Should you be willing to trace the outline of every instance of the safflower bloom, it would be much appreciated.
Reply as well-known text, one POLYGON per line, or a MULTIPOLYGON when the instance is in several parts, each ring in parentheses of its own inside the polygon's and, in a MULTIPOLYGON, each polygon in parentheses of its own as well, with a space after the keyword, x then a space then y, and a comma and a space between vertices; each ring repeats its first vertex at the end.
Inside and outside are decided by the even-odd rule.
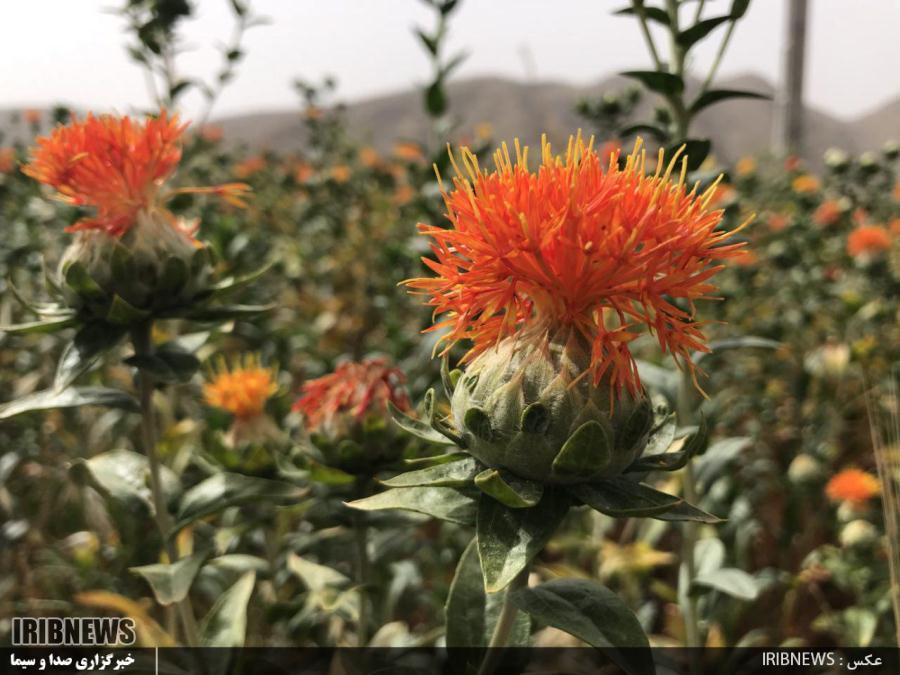
POLYGON ((423 160, 424 156, 421 148, 417 143, 403 141, 405 142, 399 142, 394 145, 393 152, 394 156, 398 159, 409 162, 417 162, 423 160))
POLYGON ((215 194, 236 205, 243 206, 242 196, 248 187, 241 184, 230 184, 207 188, 190 188, 162 191, 163 184, 172 177, 181 158, 181 139, 186 126, 180 123, 177 116, 170 116, 163 110, 158 117, 146 119, 142 124, 126 117, 88 115, 84 120, 57 127, 49 136, 38 138, 29 163, 22 169, 25 174, 56 189, 58 199, 73 206, 94 207, 96 216, 83 219, 66 229, 70 232, 97 230, 118 238, 135 226, 141 213, 160 216, 174 228, 190 235, 192 230, 162 207, 167 198, 183 192, 208 193, 215 194))
POLYGON ((237 361, 231 368, 224 359, 220 360, 217 368, 213 369, 207 382, 203 387, 203 396, 207 404, 225 410, 241 420, 245 420, 262 415, 266 403, 278 390, 275 370, 261 366, 258 356, 248 355, 237 361))
POLYGON ((829 199, 824 201, 818 206, 813 215, 813 219, 815 223, 821 226, 829 226, 837 222, 840 218, 843 212, 840 204, 837 200, 829 199))
POLYGON ((244 180, 258 173, 264 169, 266 165, 265 158, 255 155, 246 158, 235 165, 233 169, 234 175, 238 178, 244 180))
POLYGON ((855 258, 874 256, 890 249, 892 242, 891 233, 884 227, 877 225, 861 225, 853 230, 848 236, 847 243, 847 251, 849 255, 855 258))
POLYGON ((818 178, 809 174, 804 174, 794 178, 792 182, 792 187, 793 191, 799 194, 808 194, 816 192, 820 189, 821 184, 818 178))
POLYGON ((334 432, 349 422, 361 422, 370 414, 381 416, 388 415, 388 402, 402 410, 409 410, 410 402, 405 389, 405 376, 399 369, 389 366, 385 358, 372 358, 357 362, 346 362, 341 364, 331 373, 304 383, 300 395, 292 409, 302 414, 305 420, 307 430, 314 432, 334 432))
POLYGON ((508 337, 535 345, 548 342, 562 328, 569 328, 590 345, 589 373, 596 385, 606 376, 612 389, 637 394, 641 388, 636 366, 628 346, 642 327, 655 334, 662 349, 693 374, 692 351, 709 351, 693 306, 696 301, 710 298, 716 287, 708 280, 723 267, 719 262, 743 255, 742 244, 725 244, 732 233, 717 230, 723 212, 708 209, 715 185, 701 194, 684 186, 684 165, 679 180, 670 182, 678 157, 664 165, 661 152, 654 174, 646 175, 646 155, 638 141, 623 170, 618 167, 618 151, 609 156, 607 166, 582 138, 571 138, 565 157, 553 156, 548 142, 543 144, 542 162, 536 174, 528 170, 528 150, 516 146, 517 160, 514 165, 505 146, 495 154, 496 171, 481 171, 474 155, 464 148, 451 193, 443 193, 452 228, 419 225, 419 231, 433 239, 432 252, 437 260, 422 259, 437 277, 408 280, 407 286, 427 296, 436 316, 444 315, 430 330, 447 331, 442 340, 450 344, 463 339, 473 342, 463 361, 470 361, 508 337), (684 308, 674 305, 672 299, 684 301, 684 308))
POLYGON ((877 477, 865 471, 855 468, 847 468, 833 476, 828 482, 825 489, 826 494, 830 500, 837 502, 849 502, 857 506, 880 493, 880 485, 877 477))
POLYGON ((768 217, 766 222, 769 228, 774 232, 779 232, 787 228, 790 223, 790 218, 786 214, 778 213, 771 213, 768 217))
POLYGON ((2 147, 0 150, 0 174, 12 172, 15 167, 16 161, 16 153, 14 148, 8 147, 2 147))
POLYGON ((735 166, 735 171, 738 176, 745 177, 751 175, 756 172, 757 166, 756 160, 751 157, 747 156, 739 159, 735 166))

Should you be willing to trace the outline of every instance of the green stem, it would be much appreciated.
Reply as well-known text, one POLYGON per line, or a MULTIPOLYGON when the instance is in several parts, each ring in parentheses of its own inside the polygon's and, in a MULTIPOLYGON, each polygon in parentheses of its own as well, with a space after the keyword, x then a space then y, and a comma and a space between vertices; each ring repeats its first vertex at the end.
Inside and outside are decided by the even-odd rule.
POLYGON ((656 47, 651 34, 649 30, 646 13, 643 4, 643 0, 632 0, 631 4, 635 14, 638 18, 640 27, 646 44, 653 60, 655 66, 658 71, 662 70, 663 66, 658 54, 656 47))
POLYGON ((700 94, 705 93, 711 85, 716 75, 722 61, 735 28, 736 22, 733 20, 729 22, 727 30, 720 45, 710 70, 701 88, 700 94))
MULTIPOLYGON (((669 17, 670 49, 671 58, 670 59, 669 72, 683 79, 685 68, 685 52, 677 40, 680 30, 678 10, 679 6, 678 0, 667 0, 667 12, 669 17)), ((672 94, 667 97, 672 109, 675 126, 676 142, 680 143, 687 138, 690 124, 690 116, 684 101, 684 93, 672 94)))
POLYGON ((527 585, 529 571, 527 566, 511 583, 505 591, 503 602, 491 639, 487 647, 487 652, 478 671, 478 675, 491 675, 498 666, 503 653, 503 649, 507 644, 513 628, 518 610, 510 601, 509 597, 512 592, 527 585))
MULTIPOLYGON (((683 589, 687 604, 684 608, 685 647, 699 647, 701 642, 697 599, 691 594, 690 590, 697 575, 695 550, 699 532, 696 522, 688 521, 683 523, 682 538, 682 557, 686 569, 687 589, 683 589)), ((685 375, 681 380, 678 394, 676 415, 679 427, 688 425, 694 420, 691 404, 692 392, 690 379, 685 375)), ((692 462, 688 461, 682 472, 684 500, 695 504, 697 496, 696 485, 692 462)))
MULTIPOLYGON (((146 369, 139 369, 139 379, 142 441, 149 465, 154 515, 170 564, 177 562, 178 558, 177 548, 169 536, 172 524, 162 487, 160 459, 157 450, 157 437, 155 419, 152 399, 154 390, 153 376, 146 369)), ((176 603, 188 646, 194 647, 199 645, 199 633, 190 600, 187 596, 183 601, 176 603)), ((132 329, 132 341, 136 356, 152 356, 152 322, 148 322, 132 329)))

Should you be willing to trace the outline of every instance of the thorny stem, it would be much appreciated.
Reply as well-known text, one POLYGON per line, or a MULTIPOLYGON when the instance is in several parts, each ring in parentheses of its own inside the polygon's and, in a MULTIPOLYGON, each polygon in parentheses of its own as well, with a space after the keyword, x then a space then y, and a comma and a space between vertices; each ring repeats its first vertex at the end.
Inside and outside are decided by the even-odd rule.
POLYGON ((498 666, 503 653, 502 649, 506 646, 512 631, 518 611, 510 600, 510 594, 516 590, 527 585, 529 571, 527 566, 510 584, 505 592, 502 606, 490 641, 487 647, 487 652, 478 671, 478 675, 491 675, 498 666))
MULTIPOLYGON (((682 548, 682 556, 686 571, 688 589, 684 589, 686 600, 684 611, 686 647, 700 647, 700 633, 697 600, 689 591, 697 575, 695 556, 695 549, 698 536, 698 528, 696 522, 688 521, 683 523, 682 548)), ((679 427, 691 424, 693 417, 691 406, 692 391, 690 377, 682 376, 678 393, 676 414, 679 427)), ((697 496, 695 479, 691 460, 684 467, 682 476, 684 500, 694 504, 697 496)))
MULTIPOLYGON (((154 389, 153 377, 146 369, 139 369, 139 378, 142 441, 149 465, 154 515, 170 564, 174 564, 178 559, 177 548, 169 536, 172 525, 162 487, 161 474, 161 464, 157 450, 157 435, 152 398, 154 389)), ((177 606, 188 646, 194 647, 199 645, 198 629, 189 597, 185 597, 177 606)), ((147 356, 152 354, 152 322, 147 322, 138 326, 132 330, 132 341, 136 356, 147 356)))
POLYGON ((648 26, 646 14, 643 4, 643 0, 632 0, 631 4, 635 14, 639 19, 639 24, 645 41, 649 50, 655 66, 658 70, 662 70, 663 66, 658 54, 657 50, 648 26))

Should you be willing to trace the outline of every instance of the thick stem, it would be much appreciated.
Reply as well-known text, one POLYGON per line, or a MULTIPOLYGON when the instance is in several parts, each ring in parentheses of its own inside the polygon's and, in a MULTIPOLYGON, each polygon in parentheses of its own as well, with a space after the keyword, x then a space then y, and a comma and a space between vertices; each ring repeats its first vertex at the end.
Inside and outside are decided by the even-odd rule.
POLYGON ((487 647, 487 652, 477 675, 491 675, 498 666, 503 653, 503 649, 507 644, 516 620, 518 610, 510 601, 509 597, 511 593, 527 584, 529 571, 527 566, 511 583, 505 591, 503 602, 491 639, 487 647))
MULTIPOLYGON (((154 388, 153 377, 146 369, 139 369, 139 379, 142 441, 145 453, 148 459, 154 515, 170 564, 177 562, 178 552, 174 542, 169 537, 172 524, 162 487, 161 474, 161 464, 157 451, 157 439, 155 419, 152 399, 154 388)), ((183 601, 176 603, 188 646, 199 646, 199 633, 190 600, 187 596, 183 601)), ((152 354, 152 323, 148 322, 133 329, 132 338, 135 354, 139 356, 148 356, 152 354)))

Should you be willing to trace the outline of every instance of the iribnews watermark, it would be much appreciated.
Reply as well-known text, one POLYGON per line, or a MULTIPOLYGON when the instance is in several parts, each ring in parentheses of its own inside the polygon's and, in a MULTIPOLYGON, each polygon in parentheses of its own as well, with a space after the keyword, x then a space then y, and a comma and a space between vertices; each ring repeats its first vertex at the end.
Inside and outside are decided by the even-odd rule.
POLYGON ((11 644, 17 647, 85 647, 130 646, 135 643, 136 636, 134 619, 126 617, 13 617, 12 622, 11 644))

